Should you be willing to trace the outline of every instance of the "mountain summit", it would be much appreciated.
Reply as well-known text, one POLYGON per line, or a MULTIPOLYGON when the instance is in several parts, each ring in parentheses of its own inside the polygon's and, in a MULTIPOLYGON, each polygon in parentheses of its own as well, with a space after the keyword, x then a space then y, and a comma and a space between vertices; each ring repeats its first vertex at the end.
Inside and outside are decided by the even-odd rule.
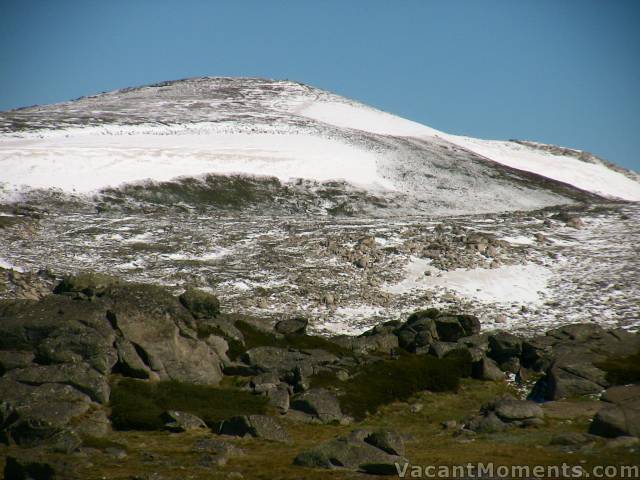
POLYGON ((60 192, 83 198, 112 198, 104 193, 156 188, 183 182, 203 182, 211 189, 211 176, 276 181, 275 196, 294 191, 308 199, 313 192, 315 205, 337 205, 329 191, 351 198, 358 191, 359 209, 389 214, 397 211, 436 214, 479 213, 530 209, 601 198, 640 201, 640 177, 585 152, 525 141, 490 141, 450 135, 316 88, 294 82, 247 78, 196 78, 114 91, 57 104, 0 112, 0 195, 7 201, 28 197, 35 192, 60 192))

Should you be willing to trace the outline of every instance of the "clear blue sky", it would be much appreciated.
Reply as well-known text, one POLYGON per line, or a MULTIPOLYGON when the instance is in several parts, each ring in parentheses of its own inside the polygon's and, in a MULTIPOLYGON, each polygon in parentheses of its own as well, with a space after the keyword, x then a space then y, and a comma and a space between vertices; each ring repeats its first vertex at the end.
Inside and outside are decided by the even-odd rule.
POLYGON ((49 103, 122 87, 195 76, 256 76, 297 80, 345 95, 448 132, 497 139, 523 138, 585 149, 640 171, 640 1, 606 0, 424 0, 222 1, 175 0, 0 0, 0 110, 35 104, 49 103))

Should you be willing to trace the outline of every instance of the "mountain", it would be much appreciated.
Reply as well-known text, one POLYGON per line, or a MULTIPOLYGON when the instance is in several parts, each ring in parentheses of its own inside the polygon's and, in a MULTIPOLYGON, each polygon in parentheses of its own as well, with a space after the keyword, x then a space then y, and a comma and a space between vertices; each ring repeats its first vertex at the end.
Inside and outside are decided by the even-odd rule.
POLYGON ((316 88, 294 82, 247 78, 195 78, 115 91, 57 104, 0 112, 0 197, 6 202, 48 197, 99 204, 108 209, 124 203, 131 208, 141 205, 209 204, 219 207, 251 204, 294 212, 398 214, 423 213, 440 215, 525 210, 570 203, 608 199, 640 201, 640 177, 585 152, 524 141, 491 141, 451 135, 316 88))

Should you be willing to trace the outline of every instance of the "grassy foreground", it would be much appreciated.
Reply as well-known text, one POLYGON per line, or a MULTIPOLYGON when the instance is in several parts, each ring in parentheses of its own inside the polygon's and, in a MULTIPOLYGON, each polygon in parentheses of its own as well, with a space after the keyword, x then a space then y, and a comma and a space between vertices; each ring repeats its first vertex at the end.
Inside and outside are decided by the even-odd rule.
MULTIPOLYGON (((240 478, 235 472, 239 473, 246 479, 352 479, 373 477, 353 472, 306 469, 292 465, 293 458, 301 451, 342 434, 346 434, 355 428, 386 427, 392 428, 407 436, 407 456, 416 465, 461 465, 471 462, 493 462, 497 465, 560 465, 564 462, 588 468, 592 465, 638 464, 637 452, 622 448, 605 448, 602 442, 573 453, 563 447, 549 445, 551 438, 557 434, 571 432, 586 432, 592 414, 592 402, 582 400, 551 402, 543 407, 547 412, 546 425, 537 428, 517 429, 502 433, 470 436, 456 436, 450 431, 442 429, 441 422, 449 420, 460 420, 477 411, 478 405, 510 390, 506 384, 463 379, 457 393, 422 393, 405 402, 398 402, 385 406, 362 422, 352 426, 330 425, 312 425, 282 421, 294 441, 290 444, 279 444, 251 438, 244 439, 225 437, 225 440, 241 448, 246 454, 232 459, 224 466, 201 466, 202 453, 193 451, 192 446, 199 439, 214 435, 208 432, 174 434, 161 431, 114 431, 91 453, 91 466, 82 461, 78 461, 78 473, 87 479, 118 479, 147 478, 208 480, 215 479, 240 478), (123 445, 128 453, 123 459, 108 453, 107 445, 123 445), (418 412, 412 411, 411 404, 420 403, 423 408, 418 412)), ((0 446, 0 459, 17 447, 0 446)))

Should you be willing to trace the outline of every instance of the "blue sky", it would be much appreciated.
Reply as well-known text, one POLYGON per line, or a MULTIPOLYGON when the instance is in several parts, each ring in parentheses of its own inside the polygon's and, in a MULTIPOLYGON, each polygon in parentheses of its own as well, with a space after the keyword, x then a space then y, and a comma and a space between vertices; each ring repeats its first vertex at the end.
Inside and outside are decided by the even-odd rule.
POLYGON ((0 0, 0 110, 35 104, 52 103, 112 89, 192 76, 255 76, 297 80, 344 95, 448 132, 495 139, 522 138, 586 149, 625 166, 640 170, 640 1, 630 0, 476 0, 320 1, 90 0, 0 0))

